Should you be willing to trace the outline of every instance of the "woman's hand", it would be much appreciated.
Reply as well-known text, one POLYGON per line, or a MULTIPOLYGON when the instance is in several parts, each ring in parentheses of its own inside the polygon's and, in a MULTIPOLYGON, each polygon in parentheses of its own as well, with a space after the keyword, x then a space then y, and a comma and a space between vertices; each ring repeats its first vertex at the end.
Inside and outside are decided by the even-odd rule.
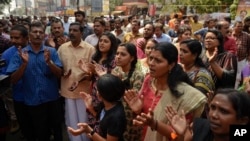
POLYGON ((133 121, 133 125, 140 126, 146 125, 152 127, 150 128, 155 128, 154 125, 155 127, 155 122, 153 116, 154 114, 151 108, 149 108, 149 112, 147 114, 145 113, 140 113, 142 114, 138 115, 137 116, 133 121))
POLYGON ((77 136, 83 134, 81 133, 85 133, 89 134, 93 129, 90 128, 92 127, 88 127, 90 126, 86 123, 79 123, 76 125, 80 128, 76 129, 71 128, 73 127, 68 127, 68 131, 74 136, 77 136))
POLYGON ((125 91, 125 93, 124 98, 126 102, 127 102, 129 106, 132 110, 134 112, 137 114, 139 114, 141 112, 143 105, 143 95, 138 95, 136 91, 134 90, 129 90, 125 91))
POLYGON ((139 114, 141 112, 143 105, 143 95, 140 95, 140 96, 133 90, 127 90, 126 92, 125 90, 125 94, 124 98, 126 102, 127 102, 129 106, 132 110, 134 112, 137 114, 139 114))
POLYGON ((92 109, 93 107, 92 103, 92 99, 91 95, 84 92, 80 92, 80 96, 81 96, 85 104, 87 110, 88 109, 92 109))
POLYGON ((87 73, 91 75, 94 69, 95 68, 93 64, 89 62, 85 59, 80 59, 82 60, 79 60, 78 64, 80 68, 82 71, 87 73))
POLYGON ((214 96, 214 91, 211 91, 207 92, 206 96, 207 94, 207 102, 209 105, 212 100, 214 96))
POLYGON ((209 62, 214 62, 215 61, 218 54, 218 50, 217 47, 213 50, 215 51, 211 54, 210 55, 208 51, 206 51, 206 55, 208 59, 209 62))
POLYGON ((107 74, 107 68, 105 68, 101 65, 95 62, 94 63, 95 71, 96 73, 99 77, 105 74, 107 74))
POLYGON ((179 114, 174 110, 172 106, 167 106, 165 110, 167 119, 169 120, 171 125, 177 133, 179 135, 183 135, 183 137, 187 129, 187 124, 188 124, 186 120, 184 111, 182 109, 181 115, 177 115, 179 114))

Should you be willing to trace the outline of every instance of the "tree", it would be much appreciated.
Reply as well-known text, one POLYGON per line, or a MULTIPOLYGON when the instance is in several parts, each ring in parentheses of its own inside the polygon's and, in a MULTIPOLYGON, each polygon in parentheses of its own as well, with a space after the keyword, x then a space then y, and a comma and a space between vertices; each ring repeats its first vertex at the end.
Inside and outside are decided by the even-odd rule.
POLYGON ((240 0, 235 0, 232 2, 234 3, 230 5, 230 14, 232 19, 235 19, 236 14, 239 1, 240 0))
POLYGON ((123 0, 110 0, 110 1, 109 5, 110 3, 109 9, 110 7, 110 11, 114 11, 115 10, 115 6, 119 6, 122 5, 123 0))
POLYGON ((233 3, 234 0, 149 0, 150 3, 159 3, 163 5, 163 7, 162 11, 175 12, 180 12, 184 14, 185 15, 188 7, 192 10, 191 12, 197 11, 195 12, 200 14, 204 13, 208 13, 215 12, 222 10, 224 8, 230 7, 228 6, 233 3))
POLYGON ((6 5, 10 3, 12 1, 10 0, 0 0, 0 4, 2 4, 6 5))
MULTIPOLYGON (((0 5, 0 9, 2 9, 3 10, 5 7, 5 5, 1 4, 0 5)), ((0 14, 4 14, 2 13, 4 12, 0 10, 0 14)))

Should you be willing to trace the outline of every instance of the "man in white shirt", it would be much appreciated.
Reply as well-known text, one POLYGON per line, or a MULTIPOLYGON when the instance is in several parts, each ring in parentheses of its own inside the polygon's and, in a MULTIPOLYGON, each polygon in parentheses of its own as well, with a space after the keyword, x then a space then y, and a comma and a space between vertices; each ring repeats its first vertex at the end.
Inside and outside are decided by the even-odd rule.
POLYGON ((69 29, 70 23, 68 20, 70 18, 66 15, 64 15, 63 20, 63 22, 64 32, 68 34, 69 33, 69 29))
POLYGON ((97 46, 100 36, 103 34, 105 27, 106 24, 104 20, 100 18, 96 18, 93 23, 94 25, 93 24, 94 30, 94 34, 88 35, 85 39, 85 41, 95 47, 97 46))

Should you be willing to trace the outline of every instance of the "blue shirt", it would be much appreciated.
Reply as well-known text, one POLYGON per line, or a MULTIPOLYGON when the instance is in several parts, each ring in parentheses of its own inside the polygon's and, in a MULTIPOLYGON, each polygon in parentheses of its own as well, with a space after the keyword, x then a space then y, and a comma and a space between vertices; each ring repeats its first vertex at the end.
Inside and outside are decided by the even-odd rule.
POLYGON ((172 29, 171 29, 169 30, 168 30, 167 34, 171 37, 173 38, 178 37, 178 36, 177 32, 172 29))
MULTIPOLYGON (((6 66, 1 68, 1 73, 4 74, 9 74, 6 71, 9 63, 10 63, 11 58, 15 55, 18 51, 17 47, 13 46, 4 51, 2 55, 2 59, 5 59, 6 63, 6 66)), ((24 95, 22 91, 22 79, 20 79, 17 83, 12 85, 12 95, 14 100, 17 101, 21 102, 24 101, 24 95)))
MULTIPOLYGON (((49 49, 50 53, 50 57, 54 64, 58 66, 58 67, 62 67, 61 61, 60 61, 57 53, 55 49, 50 47, 46 46, 43 45, 38 53, 34 52, 30 45, 28 45, 28 46, 22 49, 22 51, 27 51, 27 52, 29 56, 29 60, 23 75, 21 79, 22 79, 23 90, 22 88, 22 90, 24 94, 24 103, 28 105, 34 105, 32 106, 38 105, 51 101, 57 100, 59 97, 58 86, 58 82, 57 78, 52 72, 49 67, 46 63, 44 57, 44 48, 49 49)), ((21 58, 18 53, 16 53, 11 60, 6 72, 11 73, 17 70, 21 65, 23 63, 21 58)))
POLYGON ((155 34, 153 37, 158 43, 163 42, 167 42, 171 43, 171 41, 172 41, 170 36, 166 34, 162 33, 160 37, 158 39, 158 36, 157 38, 155 34))
POLYGON ((82 39, 85 40, 85 38, 89 35, 94 34, 94 32, 92 28, 87 24, 83 26, 83 32, 82 39))
POLYGON ((6 66, 5 66, 1 68, 0 69, 0 73, 3 74, 8 74, 6 72, 8 64, 9 64, 11 57, 15 56, 14 55, 18 50, 15 46, 11 46, 11 47, 4 51, 1 57, 1 59, 4 59, 6 63, 6 66))

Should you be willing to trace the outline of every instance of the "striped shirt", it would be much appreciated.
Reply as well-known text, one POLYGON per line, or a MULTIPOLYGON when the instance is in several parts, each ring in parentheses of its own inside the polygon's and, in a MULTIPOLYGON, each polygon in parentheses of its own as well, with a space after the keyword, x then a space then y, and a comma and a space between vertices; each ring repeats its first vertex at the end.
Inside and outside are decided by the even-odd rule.
POLYGON ((242 32, 241 34, 237 36, 234 33, 233 36, 236 41, 237 51, 237 57, 238 61, 242 61, 243 59, 247 59, 248 56, 250 51, 250 35, 245 32, 242 32))

